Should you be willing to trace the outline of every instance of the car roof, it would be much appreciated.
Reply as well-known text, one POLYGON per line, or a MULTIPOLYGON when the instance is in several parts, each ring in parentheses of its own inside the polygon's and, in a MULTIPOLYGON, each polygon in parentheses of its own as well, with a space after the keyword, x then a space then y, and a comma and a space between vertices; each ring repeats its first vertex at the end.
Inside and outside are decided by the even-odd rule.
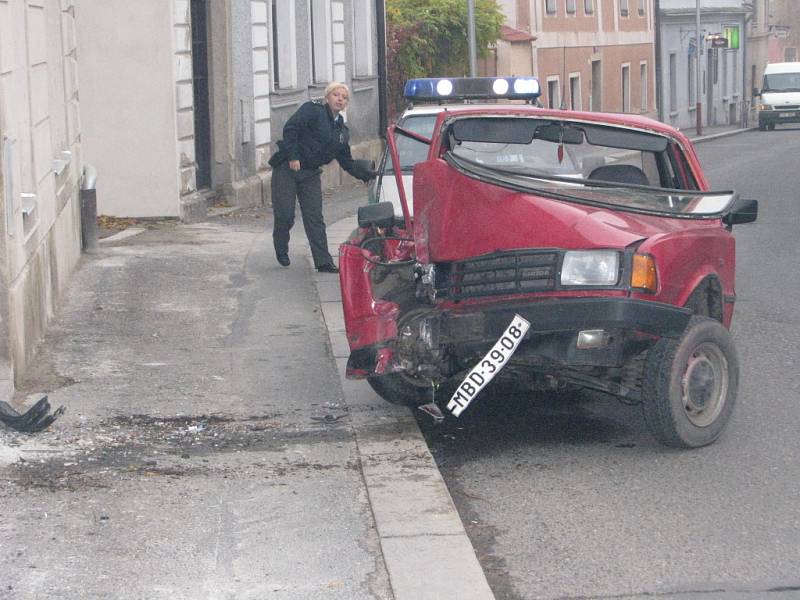
POLYGON ((767 64, 764 72, 765 74, 784 73, 795 73, 800 72, 800 62, 785 62, 783 63, 775 63, 767 64))
POLYGON ((404 112, 401 119, 411 116, 428 115, 434 115, 444 112, 456 114, 489 114, 534 115, 541 118, 560 119, 572 121, 589 121, 597 123, 605 123, 611 125, 644 129, 670 136, 682 137, 679 131, 673 127, 651 118, 640 115, 625 113, 605 113, 542 108, 527 104, 493 103, 452 103, 450 104, 428 104, 411 107, 404 112))

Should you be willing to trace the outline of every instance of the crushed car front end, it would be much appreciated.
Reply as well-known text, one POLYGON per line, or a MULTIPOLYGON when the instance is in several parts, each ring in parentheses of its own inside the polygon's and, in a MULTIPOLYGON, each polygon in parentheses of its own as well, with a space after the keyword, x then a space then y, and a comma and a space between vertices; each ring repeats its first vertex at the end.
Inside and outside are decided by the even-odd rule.
MULTIPOLYGON (((678 132, 654 121, 632 117, 546 110, 530 107, 498 107, 440 112, 431 140, 391 127, 388 154, 399 165, 396 138, 403 135, 430 144, 428 158, 413 168, 413 208, 405 199, 399 168, 394 170, 404 218, 397 220, 392 202, 373 204, 359 210, 359 226, 340 248, 340 276, 346 329, 351 352, 346 371, 350 378, 366 378, 384 399, 413 406, 431 402, 443 386, 455 391, 448 406, 456 417, 495 375, 522 381, 529 389, 551 389, 571 385, 603 391, 635 403, 642 400, 644 388, 660 385, 667 377, 643 385, 647 363, 671 354, 661 348, 670 340, 679 345, 690 332, 726 337, 734 306, 735 243, 730 226, 755 220, 756 201, 741 203, 734 192, 709 192, 690 142, 678 132), (717 326, 694 322, 698 316, 717 326)), ((706 395, 727 395, 728 383, 707 393, 705 382, 721 380, 729 359, 712 352, 691 355, 688 371, 697 370, 698 400, 686 400, 687 411, 703 412, 706 395)), ((692 440, 689 434, 679 443, 697 446, 715 438, 717 432, 692 440)))

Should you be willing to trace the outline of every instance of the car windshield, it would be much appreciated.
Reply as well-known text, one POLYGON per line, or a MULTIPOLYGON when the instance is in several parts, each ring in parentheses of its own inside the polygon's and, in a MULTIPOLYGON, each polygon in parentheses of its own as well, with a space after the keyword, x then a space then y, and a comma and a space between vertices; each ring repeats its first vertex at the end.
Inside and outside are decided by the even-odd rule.
MULTIPOLYGON (((413 138, 404 136, 397 136, 397 148, 402 172, 410 174, 417 163, 424 161, 428 157, 429 145, 413 138)), ((432 137, 437 115, 433 114, 407 115, 397 123, 403 129, 430 139, 432 137)), ((394 173, 392 161, 387 159, 385 173, 389 174, 394 173)))
POLYGON ((764 76, 763 92, 769 92, 800 91, 800 73, 775 73, 764 76))
POLYGON ((452 119, 448 125, 449 160, 458 168, 486 180, 518 189, 536 191, 578 201, 600 203, 642 212, 654 212, 702 217, 717 214, 726 209, 733 199, 732 192, 698 193, 696 183, 680 147, 665 136, 633 128, 588 122, 556 120, 524 116, 488 115, 452 119))

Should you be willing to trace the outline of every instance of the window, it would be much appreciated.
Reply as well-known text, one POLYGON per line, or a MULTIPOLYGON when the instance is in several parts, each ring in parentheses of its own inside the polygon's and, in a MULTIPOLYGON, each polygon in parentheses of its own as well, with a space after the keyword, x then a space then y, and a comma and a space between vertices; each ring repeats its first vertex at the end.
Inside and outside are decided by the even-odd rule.
MULTIPOLYGON (((330 2, 326 0, 311 0, 310 7, 312 76, 314 83, 328 83, 332 77, 332 47, 330 2)), ((285 4, 292 4, 290 1, 285 4)))
POLYGON ((368 77, 373 75, 373 35, 372 26, 373 20, 372 13, 374 2, 370 0, 353 0, 353 39, 354 73, 355 77, 368 77))
POLYGON ((648 82, 647 63, 640 63, 640 109, 642 113, 648 112, 648 82))
POLYGON ((645 0, 638 0, 638 11, 637 11, 639 16, 644 16, 645 14, 645 0))
POLYGON ((598 112, 602 110, 602 65, 600 60, 593 60, 591 68, 591 82, 590 86, 591 90, 590 103, 589 110, 598 112))
POLYGON ((621 72, 621 83, 622 87, 621 91, 622 103, 622 112, 626 113, 630 112, 630 65, 623 65, 621 72))
POLYGON ((576 12, 576 0, 566 0, 566 12, 569 14, 575 14, 576 12))
POLYGON ((549 78, 547 82, 548 94, 548 108, 559 108, 559 95, 558 91, 559 87, 559 82, 557 77, 553 78, 549 78))
POLYGON ((669 81, 670 85, 669 108, 670 112, 676 112, 677 108, 677 55, 674 53, 670 53, 669 58, 669 81))
POLYGON ((580 78, 579 73, 574 75, 570 75, 570 108, 573 110, 582 110, 580 78))
POLYGON ((594 10, 594 0, 584 0, 584 14, 589 15, 593 14, 594 10))
POLYGON ((619 0, 620 14, 622 16, 628 17, 629 13, 629 7, 628 0, 619 0))
POLYGON ((270 0, 271 33, 272 75, 273 90, 295 88, 297 84, 296 52, 295 11, 295 3, 281 0, 270 0))
POLYGON ((548 15, 552 15, 556 14, 556 0, 545 0, 545 4, 546 12, 548 15))

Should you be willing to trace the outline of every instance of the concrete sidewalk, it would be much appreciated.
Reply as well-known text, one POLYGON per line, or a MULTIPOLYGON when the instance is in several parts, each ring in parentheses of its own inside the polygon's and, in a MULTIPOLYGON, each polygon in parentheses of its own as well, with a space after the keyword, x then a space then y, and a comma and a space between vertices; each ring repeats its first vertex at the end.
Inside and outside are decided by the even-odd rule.
MULTIPOLYGON (((163 223, 105 241, 96 255, 86 256, 73 280, 65 308, 42 345, 20 404, 28 405, 46 391, 53 406, 65 405, 68 412, 47 431, 31 437, 0 429, 0 549, 0 597, 16 600, 47 598, 184 599, 338 598, 357 599, 493 598, 447 490, 409 410, 392 406, 376 397, 365 383, 342 380, 346 353, 337 277, 313 272, 299 220, 290 246, 291 268, 278 267, 271 250, 269 215, 261 211, 235 211, 202 224, 182 225, 163 223)), ((349 212, 365 195, 361 187, 331 200, 331 213, 349 212)), ((345 219, 328 228, 334 251, 355 223, 345 219)))

